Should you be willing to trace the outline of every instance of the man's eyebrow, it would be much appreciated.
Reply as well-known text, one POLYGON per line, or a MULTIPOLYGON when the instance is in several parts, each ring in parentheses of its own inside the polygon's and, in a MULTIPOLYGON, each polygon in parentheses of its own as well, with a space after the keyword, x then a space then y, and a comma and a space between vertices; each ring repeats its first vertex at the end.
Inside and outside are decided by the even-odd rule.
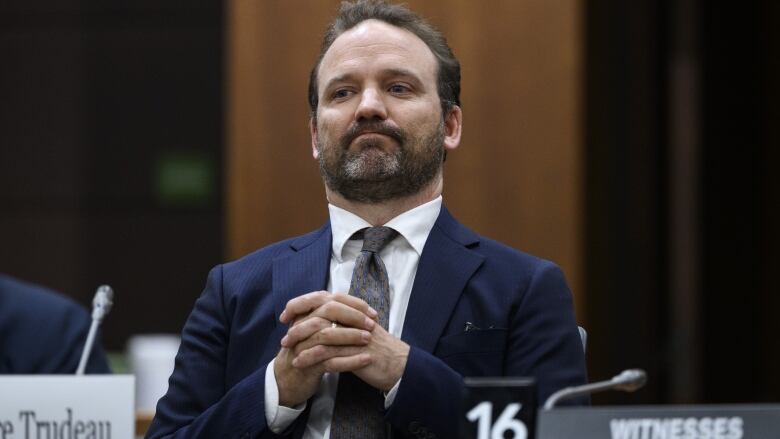
POLYGON ((323 89, 326 90, 333 86, 333 84, 337 84, 336 83, 348 81, 353 78, 354 75, 351 73, 346 73, 339 75, 332 78, 328 80, 323 89))
POLYGON ((416 86, 422 86, 422 82, 419 75, 410 70, 403 68, 391 68, 383 70, 382 75, 389 77, 403 77, 412 80, 416 86))

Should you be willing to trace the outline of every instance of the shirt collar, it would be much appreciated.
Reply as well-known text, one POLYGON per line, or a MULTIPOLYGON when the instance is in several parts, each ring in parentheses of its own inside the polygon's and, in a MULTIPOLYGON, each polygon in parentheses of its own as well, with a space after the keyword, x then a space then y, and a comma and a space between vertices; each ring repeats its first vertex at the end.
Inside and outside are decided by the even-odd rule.
MULTIPOLYGON (((384 225, 398 231, 400 236, 404 238, 419 255, 421 255, 424 245, 430 232, 440 213, 443 198, 439 196, 433 200, 405 212, 393 218, 384 225)), ((328 205, 332 234, 332 250, 337 260, 342 261, 342 251, 345 244, 354 233, 364 228, 372 226, 367 221, 351 212, 331 204, 328 205)))

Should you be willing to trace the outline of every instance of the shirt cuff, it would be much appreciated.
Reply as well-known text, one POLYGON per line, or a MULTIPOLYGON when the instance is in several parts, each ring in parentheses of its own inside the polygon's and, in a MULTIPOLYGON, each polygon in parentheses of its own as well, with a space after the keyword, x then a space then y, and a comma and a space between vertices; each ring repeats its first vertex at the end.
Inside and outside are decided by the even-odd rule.
POLYGON ((386 410, 389 409, 393 402, 395 398, 398 391, 400 385, 401 379, 399 379, 393 387, 385 394, 385 398, 384 407, 386 410))
POLYGON ((265 414, 267 424, 270 430, 276 434, 281 434, 290 427, 290 426, 306 408, 306 403, 303 403, 296 407, 290 408, 279 405, 279 395, 277 382, 275 376, 274 369, 275 359, 268 364, 265 375, 265 414))

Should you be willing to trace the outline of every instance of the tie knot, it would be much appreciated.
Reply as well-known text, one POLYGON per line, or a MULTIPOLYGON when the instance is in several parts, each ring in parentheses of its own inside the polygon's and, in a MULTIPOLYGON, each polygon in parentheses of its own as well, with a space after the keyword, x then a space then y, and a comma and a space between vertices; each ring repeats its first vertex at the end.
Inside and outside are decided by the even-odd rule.
POLYGON ((373 253, 377 253, 389 243, 398 233, 398 232, 391 228, 382 226, 380 227, 374 227, 363 229, 362 232, 364 241, 361 251, 368 251, 373 253))

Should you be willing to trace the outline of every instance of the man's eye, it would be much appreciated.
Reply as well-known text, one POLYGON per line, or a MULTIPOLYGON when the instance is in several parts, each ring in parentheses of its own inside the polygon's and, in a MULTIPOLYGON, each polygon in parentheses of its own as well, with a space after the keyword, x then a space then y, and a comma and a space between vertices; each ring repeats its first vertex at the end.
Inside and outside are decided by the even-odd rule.
POLYGON ((335 99, 339 99, 348 97, 350 95, 350 91, 346 89, 338 89, 340 90, 336 90, 333 94, 333 98, 335 99))
POLYGON ((394 94, 402 94, 407 93, 411 90, 407 86, 399 84, 395 84, 395 85, 390 86, 389 91, 394 94))

